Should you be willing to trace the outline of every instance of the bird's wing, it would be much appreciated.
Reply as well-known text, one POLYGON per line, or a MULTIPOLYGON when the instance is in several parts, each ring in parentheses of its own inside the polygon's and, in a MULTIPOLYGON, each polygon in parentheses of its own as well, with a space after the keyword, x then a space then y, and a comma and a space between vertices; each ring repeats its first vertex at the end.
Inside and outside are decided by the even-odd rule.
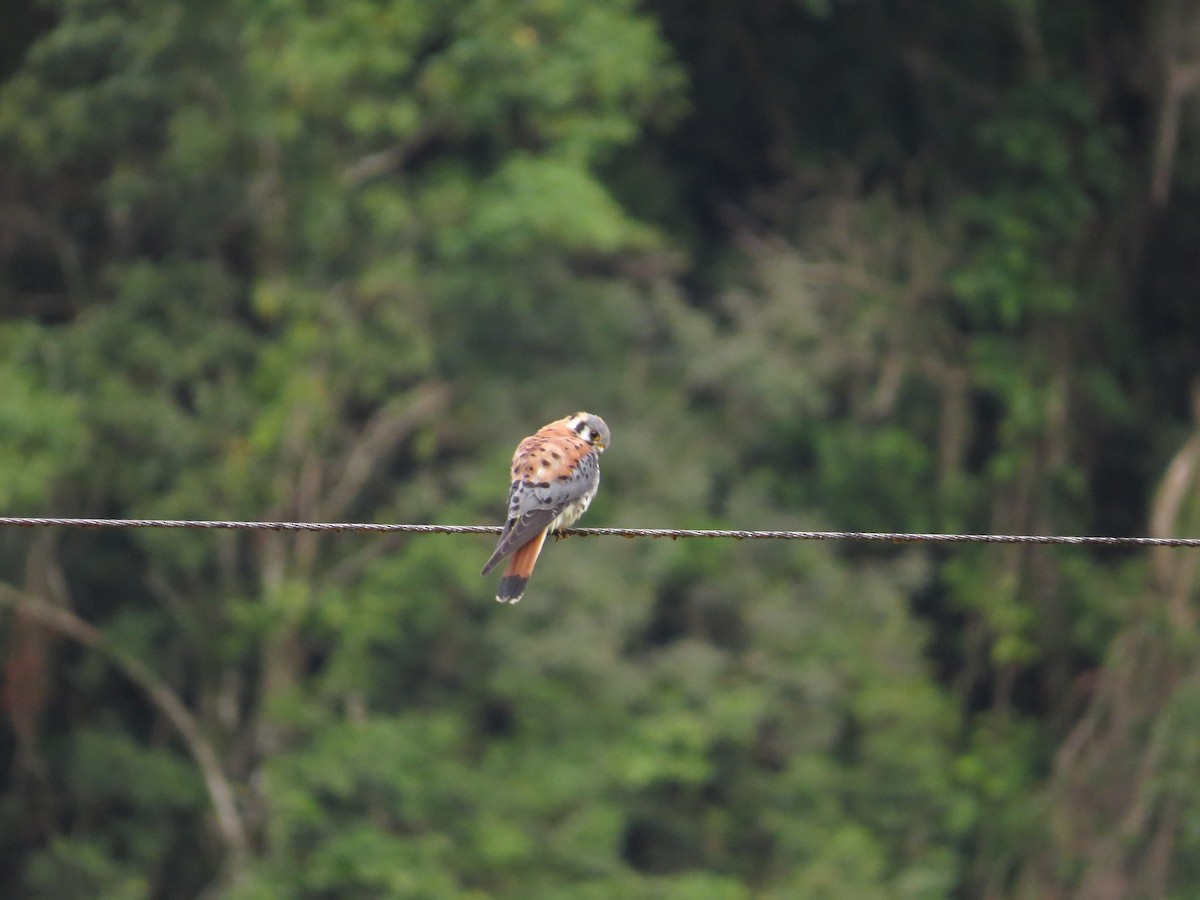
POLYGON ((515 519, 508 519, 494 552, 483 568, 481 574, 486 575, 503 559, 536 537, 549 526, 557 514, 555 510, 533 510, 515 519))

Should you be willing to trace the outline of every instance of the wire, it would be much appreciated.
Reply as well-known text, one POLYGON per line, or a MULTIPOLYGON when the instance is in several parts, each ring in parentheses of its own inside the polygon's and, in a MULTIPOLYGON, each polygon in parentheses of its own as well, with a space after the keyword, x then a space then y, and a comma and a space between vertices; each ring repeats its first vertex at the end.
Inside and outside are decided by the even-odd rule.
MULTIPOLYGON (((1077 545, 1130 547, 1200 547, 1200 538, 1042 535, 1018 535, 825 531, 611 528, 573 528, 562 531, 563 536, 688 539, 697 538, 747 540, 809 540, 899 543, 979 543, 1077 545)), ((207 520, 129 519, 44 517, 0 517, 0 527, 158 528, 386 533, 457 534, 499 534, 501 526, 482 525, 290 522, 207 520)))

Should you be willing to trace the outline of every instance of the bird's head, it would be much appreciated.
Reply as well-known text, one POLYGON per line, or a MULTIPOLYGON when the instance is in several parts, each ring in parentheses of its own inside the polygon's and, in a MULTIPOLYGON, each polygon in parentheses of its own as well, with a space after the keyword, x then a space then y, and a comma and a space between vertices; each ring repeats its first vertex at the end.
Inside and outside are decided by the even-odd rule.
POLYGON ((596 415, 581 411, 569 417, 566 425, 582 437, 599 452, 603 452, 608 446, 610 442, 610 433, 607 425, 602 418, 596 415))

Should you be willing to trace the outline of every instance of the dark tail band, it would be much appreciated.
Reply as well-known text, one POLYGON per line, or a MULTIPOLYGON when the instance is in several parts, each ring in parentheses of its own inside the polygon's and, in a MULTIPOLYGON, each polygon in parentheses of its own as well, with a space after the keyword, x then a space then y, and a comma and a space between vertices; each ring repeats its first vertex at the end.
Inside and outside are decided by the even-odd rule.
POLYGON ((500 582, 496 597, 497 601, 503 603, 516 603, 522 598, 529 580, 527 576, 515 575, 505 575, 500 582))

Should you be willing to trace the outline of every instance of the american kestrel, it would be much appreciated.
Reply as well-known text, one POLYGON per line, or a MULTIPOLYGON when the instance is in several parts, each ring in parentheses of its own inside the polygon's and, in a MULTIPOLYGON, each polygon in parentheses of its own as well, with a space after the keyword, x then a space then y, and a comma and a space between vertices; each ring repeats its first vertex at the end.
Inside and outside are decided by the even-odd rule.
POLYGON ((548 533, 569 527, 586 511, 597 491, 600 479, 599 458, 610 443, 610 429, 600 417, 586 412, 577 413, 550 423, 520 442, 514 454, 511 470, 512 480, 508 500, 508 517, 495 551, 481 571, 485 575, 505 557, 512 555, 498 588, 496 599, 502 603, 516 603, 520 601, 548 533))

